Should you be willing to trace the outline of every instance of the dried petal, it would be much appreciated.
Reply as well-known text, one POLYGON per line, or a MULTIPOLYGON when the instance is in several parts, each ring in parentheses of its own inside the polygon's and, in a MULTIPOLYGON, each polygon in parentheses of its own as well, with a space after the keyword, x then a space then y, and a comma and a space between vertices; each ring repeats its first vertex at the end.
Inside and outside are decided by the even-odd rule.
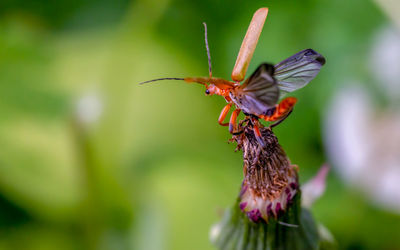
POLYGON ((325 165, 323 165, 315 176, 305 184, 302 187, 302 206, 305 207, 310 208, 313 203, 324 193, 326 185, 326 178, 330 168, 326 163, 325 165))

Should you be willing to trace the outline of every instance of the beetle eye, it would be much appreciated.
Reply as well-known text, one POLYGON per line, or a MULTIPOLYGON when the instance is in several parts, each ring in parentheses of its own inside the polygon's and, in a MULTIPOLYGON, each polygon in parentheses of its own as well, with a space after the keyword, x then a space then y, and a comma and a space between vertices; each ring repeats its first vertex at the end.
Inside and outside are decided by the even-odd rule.
POLYGON ((207 89, 206 88, 205 94, 208 95, 210 94, 210 91, 207 89))

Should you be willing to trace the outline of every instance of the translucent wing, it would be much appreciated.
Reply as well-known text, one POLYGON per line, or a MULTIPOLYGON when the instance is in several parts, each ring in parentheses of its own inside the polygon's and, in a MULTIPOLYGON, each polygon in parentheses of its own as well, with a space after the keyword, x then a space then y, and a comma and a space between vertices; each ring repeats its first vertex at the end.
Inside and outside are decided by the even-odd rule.
POLYGON ((274 66, 275 70, 274 77, 277 81, 279 87, 281 91, 281 97, 287 93, 291 92, 303 87, 309 83, 319 72, 321 67, 325 64, 325 58, 321 55, 315 51, 311 49, 307 49, 302 51, 301 51, 281 62, 274 66))
POLYGON ((279 88, 276 81, 273 77, 274 67, 269 64, 261 64, 249 78, 240 86, 238 94, 235 99, 239 102, 239 106, 245 113, 259 115, 264 114, 267 110, 271 108, 278 102, 279 96, 279 88))

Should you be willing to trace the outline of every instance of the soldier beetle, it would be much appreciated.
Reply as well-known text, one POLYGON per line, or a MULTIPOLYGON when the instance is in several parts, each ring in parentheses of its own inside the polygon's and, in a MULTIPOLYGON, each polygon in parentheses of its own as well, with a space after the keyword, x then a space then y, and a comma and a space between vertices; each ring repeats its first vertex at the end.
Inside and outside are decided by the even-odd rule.
POLYGON ((229 130, 232 134, 237 133, 237 118, 241 110, 246 115, 253 125, 255 135, 260 144, 264 145, 259 129, 256 123, 260 119, 270 122, 276 122, 270 126, 275 126, 284 120, 291 112, 297 100, 294 96, 285 98, 278 104, 279 99, 287 93, 294 91, 305 86, 319 73, 320 69, 325 63, 325 58, 310 48, 299 52, 283 61, 275 65, 264 63, 259 66, 252 75, 241 84, 254 51, 265 20, 268 12, 268 8, 260 8, 254 15, 240 49, 232 74, 232 81, 214 77, 212 75, 211 58, 208 44, 207 31, 207 26, 204 22, 205 34, 205 42, 208 59, 209 71, 209 77, 161 78, 146 81, 139 84, 163 80, 182 80, 188 83, 197 83, 206 86, 205 95, 219 95, 223 97, 228 104, 223 108, 217 122, 223 126, 229 126, 229 130), (231 115, 229 122, 224 122, 225 118, 233 105, 235 108, 231 115))

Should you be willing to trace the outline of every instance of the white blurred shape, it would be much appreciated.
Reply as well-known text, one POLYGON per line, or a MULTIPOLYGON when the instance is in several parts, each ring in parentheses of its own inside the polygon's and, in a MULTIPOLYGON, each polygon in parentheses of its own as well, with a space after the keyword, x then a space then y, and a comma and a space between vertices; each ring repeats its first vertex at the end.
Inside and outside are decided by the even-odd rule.
POLYGON ((399 180, 400 176, 400 170, 398 164, 397 166, 393 166, 389 168, 382 174, 382 178, 380 178, 378 183, 377 184, 378 188, 376 190, 375 196, 379 201, 387 203, 392 207, 400 211, 400 184, 399 180))
POLYGON ((368 125, 370 122, 371 116, 370 112, 371 108, 367 94, 362 88, 354 86, 354 87, 341 90, 335 97, 330 109, 328 110, 325 125, 325 138, 328 140, 327 149, 335 166, 339 167, 339 173, 347 180, 352 180, 357 178, 360 171, 362 171, 364 160, 370 152, 370 142, 367 134, 369 129, 368 125))
POLYGON ((76 114, 79 122, 84 125, 87 126, 97 122, 101 115, 103 110, 103 104, 99 96, 95 93, 90 93, 83 96, 77 101, 76 108, 76 114))
POLYGON ((324 130, 327 151, 331 161, 339 174, 351 185, 357 188, 363 192, 377 204, 393 211, 400 212, 400 114, 398 109, 394 110, 389 109, 376 112, 371 102, 371 98, 366 91, 360 86, 355 86, 349 83, 348 87, 341 90, 337 93, 325 118, 324 130))
POLYGON ((376 35, 373 45, 370 58, 370 69, 374 76, 375 75, 378 81, 384 88, 386 94, 389 98, 394 99, 398 99, 400 96, 400 31, 395 29, 394 27, 386 27, 380 30, 376 35))
POLYGON ((211 242, 215 243, 220 236, 222 227, 223 226, 219 223, 215 224, 211 227, 209 234, 209 238, 211 242))
POLYGON ((375 0, 375 1, 379 7, 381 7, 384 12, 390 17, 397 26, 399 29, 400 27, 400 14, 399 16, 400 10, 400 1, 398 0, 375 0))

